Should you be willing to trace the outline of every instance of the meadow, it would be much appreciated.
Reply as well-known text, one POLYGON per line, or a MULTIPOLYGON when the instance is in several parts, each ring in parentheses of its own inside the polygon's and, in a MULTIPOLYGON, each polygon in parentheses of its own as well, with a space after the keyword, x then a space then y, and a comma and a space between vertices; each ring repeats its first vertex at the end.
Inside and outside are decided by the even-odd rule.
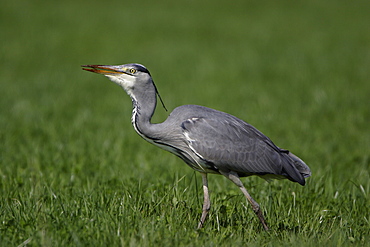
MULTIPOLYGON (((370 34, 368 30, 370 5, 368 1, 286 1, 150 1, 33 1, 15 0, 2 3, 0 16, 0 246, 370 246, 370 34), (261 206, 271 230, 265 232, 239 189, 221 176, 209 175, 212 207, 204 228, 196 230, 202 206, 201 177, 178 158, 145 142, 135 132, 131 125, 131 101, 123 90, 102 76, 82 71, 80 66, 86 64, 123 64, 132 62, 142 63, 149 69, 169 111, 182 104, 200 104, 230 113, 252 124, 273 140, 280 147, 288 149, 303 159, 311 168, 312 174, 304 187, 286 180, 268 182, 256 177, 243 178, 246 188, 261 206)), ((153 122, 163 121, 169 113, 158 104, 153 122)))

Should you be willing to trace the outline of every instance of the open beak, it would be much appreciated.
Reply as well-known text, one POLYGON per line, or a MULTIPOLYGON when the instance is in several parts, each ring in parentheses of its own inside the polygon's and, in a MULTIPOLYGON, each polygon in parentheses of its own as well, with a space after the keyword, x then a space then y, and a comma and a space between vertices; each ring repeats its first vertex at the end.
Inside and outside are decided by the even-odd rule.
POLYGON ((121 70, 120 66, 102 65, 84 65, 80 66, 84 68, 81 69, 88 71, 96 73, 105 75, 120 74, 125 73, 125 72, 121 70))

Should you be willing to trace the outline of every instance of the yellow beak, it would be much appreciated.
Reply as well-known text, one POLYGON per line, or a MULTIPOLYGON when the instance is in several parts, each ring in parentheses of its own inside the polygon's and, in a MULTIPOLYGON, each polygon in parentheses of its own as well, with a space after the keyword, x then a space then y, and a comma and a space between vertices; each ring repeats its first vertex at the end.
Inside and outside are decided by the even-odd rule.
POLYGON ((83 65, 80 67, 84 67, 81 69, 88 71, 96 73, 105 75, 114 74, 121 74, 126 72, 122 71, 120 67, 119 66, 103 65, 83 65))

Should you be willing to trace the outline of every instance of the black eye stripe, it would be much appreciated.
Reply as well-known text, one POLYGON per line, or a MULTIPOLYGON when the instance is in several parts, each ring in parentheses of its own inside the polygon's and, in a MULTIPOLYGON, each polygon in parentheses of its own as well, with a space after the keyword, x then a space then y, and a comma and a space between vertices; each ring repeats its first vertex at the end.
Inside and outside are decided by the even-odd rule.
POLYGON ((138 64, 128 64, 128 65, 130 68, 130 74, 131 72, 132 74, 131 69, 135 69, 137 73, 138 72, 142 72, 150 74, 146 67, 142 66, 144 65, 138 64))

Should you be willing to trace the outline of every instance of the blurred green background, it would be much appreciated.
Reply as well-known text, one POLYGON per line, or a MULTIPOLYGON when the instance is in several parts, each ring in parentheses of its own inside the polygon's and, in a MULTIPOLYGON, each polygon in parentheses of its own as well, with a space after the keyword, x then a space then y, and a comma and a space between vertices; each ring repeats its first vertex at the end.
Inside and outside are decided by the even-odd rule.
MULTIPOLYGON (((369 1, 208 1, 40 1, 25 1, 16 0, 2 2, 0 10, 0 193, 0 242, 7 246, 26 244, 32 246, 101 245, 241 245, 250 244, 270 246, 322 243, 335 245, 348 244, 362 245, 369 241, 369 201, 370 93, 369 72, 370 64, 369 1), (131 103, 124 91, 101 76, 81 71, 80 64, 123 64, 132 62, 142 63, 150 70, 168 110, 183 104, 200 104, 233 114, 257 127, 279 146, 291 150, 307 162, 313 174, 305 188, 286 181, 275 181, 269 184, 257 178, 244 179, 246 187, 268 213, 267 217, 274 232, 264 233, 252 214, 242 206, 244 199, 238 189, 220 176, 209 176, 214 204, 206 229, 199 231, 193 230, 201 211, 200 177, 177 158, 146 143, 135 133, 130 123, 131 103), (139 195, 136 204, 122 214, 108 211, 119 207, 121 199, 139 195), (300 202, 290 211, 292 193, 299 193, 300 202), (158 209, 136 220, 145 207, 158 209), (240 214, 240 221, 227 220, 240 214), (170 211, 174 216, 160 221, 170 211), (218 220, 223 217, 227 223, 220 225, 218 220), (87 218, 101 219, 86 223, 87 218)), ((159 105, 153 121, 163 121, 168 114, 159 105)))

